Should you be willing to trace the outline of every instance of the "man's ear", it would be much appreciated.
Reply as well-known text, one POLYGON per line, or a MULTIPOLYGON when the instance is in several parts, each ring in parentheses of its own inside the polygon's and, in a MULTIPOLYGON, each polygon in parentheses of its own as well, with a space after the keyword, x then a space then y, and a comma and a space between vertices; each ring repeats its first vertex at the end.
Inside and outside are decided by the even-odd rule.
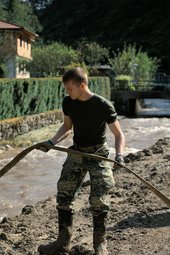
POLYGON ((84 90, 83 89, 85 88, 86 84, 82 82, 80 85, 80 89, 84 90))

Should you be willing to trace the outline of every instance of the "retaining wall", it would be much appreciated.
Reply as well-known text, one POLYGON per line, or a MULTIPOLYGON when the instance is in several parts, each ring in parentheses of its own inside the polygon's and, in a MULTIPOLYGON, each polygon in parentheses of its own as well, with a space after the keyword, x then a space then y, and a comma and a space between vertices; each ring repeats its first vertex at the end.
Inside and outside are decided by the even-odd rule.
POLYGON ((27 116, 12 118, 10 119, 0 120, 0 140, 11 139, 17 136, 42 127, 52 124, 56 123, 57 121, 62 122, 63 118, 63 114, 61 110, 55 110, 51 111, 48 111, 43 113, 27 116))

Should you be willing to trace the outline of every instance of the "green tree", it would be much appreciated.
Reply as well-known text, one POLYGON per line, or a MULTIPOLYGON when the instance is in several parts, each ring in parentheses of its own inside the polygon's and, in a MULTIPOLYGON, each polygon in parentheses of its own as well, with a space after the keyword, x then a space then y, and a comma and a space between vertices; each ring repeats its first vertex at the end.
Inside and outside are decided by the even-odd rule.
POLYGON ((94 42, 89 42, 86 40, 82 40, 78 45, 77 50, 79 54, 79 57, 81 62, 85 62, 86 64, 91 66, 96 65, 98 65, 102 63, 106 62, 109 56, 109 52, 106 48, 99 45, 98 43, 94 42))
POLYGON ((41 31, 41 27, 37 17, 33 12, 33 10, 29 2, 22 2, 18 0, 10 0, 8 7, 8 13, 7 20, 10 22, 15 23, 26 28, 27 29, 34 32, 38 32, 41 31))
POLYGON ((33 57, 33 61, 29 64, 29 69, 33 76, 34 75, 38 73, 48 75, 57 75, 60 68, 68 65, 72 62, 77 62, 78 60, 78 55, 75 50, 74 50, 70 47, 68 47, 63 44, 57 42, 47 45, 34 47, 32 53, 33 57))
POLYGON ((10 58, 14 56, 16 50, 15 47, 15 43, 14 38, 11 34, 7 33, 6 33, 3 31, 1 31, 0 34, 0 66, 1 72, 4 71, 4 73, 7 73, 7 69, 5 68, 5 64, 7 63, 10 58))
POLYGON ((7 13, 5 9, 5 5, 1 2, 0 3, 0 19, 2 20, 6 20, 7 13))
POLYGON ((122 51, 117 50, 119 51, 116 53, 114 51, 114 57, 110 59, 109 60, 110 64, 115 75, 115 76, 124 75, 131 77, 135 81, 142 85, 146 85, 148 81, 152 80, 153 79, 156 72, 159 64, 159 60, 155 58, 149 57, 147 53, 142 51, 141 49, 137 50, 135 45, 129 45, 127 46, 125 45, 122 51))
POLYGON ((170 21, 169 14, 170 4, 169 0, 162 0, 160 5, 160 1, 148 0, 143 1, 127 0, 104 0, 106 1, 88 0, 83 1, 77 0, 54 0, 52 6, 47 7, 40 15, 41 24, 43 25, 43 31, 42 35, 45 41, 56 41, 60 40, 61 42, 69 44, 73 46, 83 38, 87 38, 88 41, 94 41, 107 48, 110 48, 115 51, 118 47, 122 49, 125 41, 132 44, 136 42, 138 46, 142 46, 142 49, 148 52, 150 57, 156 56, 161 59, 161 67, 165 73, 165 69, 169 74, 170 58, 170 52, 169 48, 170 42, 170 21))

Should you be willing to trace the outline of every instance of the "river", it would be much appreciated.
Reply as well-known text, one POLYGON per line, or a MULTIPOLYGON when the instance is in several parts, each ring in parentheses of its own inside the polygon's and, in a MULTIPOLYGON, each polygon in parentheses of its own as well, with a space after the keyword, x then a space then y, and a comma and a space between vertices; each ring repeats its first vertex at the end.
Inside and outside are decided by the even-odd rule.
MULTIPOLYGON (((65 153, 57 151, 50 151, 46 153, 36 150, 29 154, 4 176, 0 180, 0 220, 5 216, 12 217, 20 213, 22 208, 27 204, 33 204, 40 200, 45 199, 52 195, 56 194, 56 184, 59 177, 63 162, 64 162, 66 155, 65 153)), ((165 102, 163 101, 155 104, 152 100, 146 100, 147 108, 143 109, 138 114, 146 117, 130 118, 120 116, 120 122, 126 138, 126 144, 125 155, 131 152, 136 152, 151 145, 159 139, 170 136, 170 121, 169 117, 160 117, 162 115, 170 116, 170 100, 165 102), (153 115, 154 113, 155 117, 149 117, 153 115), (160 116, 156 117, 156 115, 160 116)), ((0 159, 0 169, 10 161, 22 148, 17 149, 10 149, 5 155, 5 157, 0 159)), ((110 149, 110 158, 114 158, 114 139, 108 128, 107 133, 107 138, 110 149)), ((59 144, 65 146, 71 145, 72 138, 71 136, 59 144)))

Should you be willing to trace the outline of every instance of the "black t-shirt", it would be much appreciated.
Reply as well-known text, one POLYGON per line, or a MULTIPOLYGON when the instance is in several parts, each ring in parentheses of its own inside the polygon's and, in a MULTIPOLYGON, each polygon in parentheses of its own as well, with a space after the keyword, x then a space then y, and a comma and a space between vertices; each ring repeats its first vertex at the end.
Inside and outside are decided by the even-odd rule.
POLYGON ((117 119, 117 114, 111 102, 102 97, 98 95, 94 94, 89 100, 84 101, 76 100, 72 100, 70 96, 66 96, 63 101, 63 109, 64 115, 69 116, 73 123, 74 135, 73 139, 76 144, 80 146, 91 146, 104 143, 106 140, 106 123, 109 124, 113 122, 117 119))

